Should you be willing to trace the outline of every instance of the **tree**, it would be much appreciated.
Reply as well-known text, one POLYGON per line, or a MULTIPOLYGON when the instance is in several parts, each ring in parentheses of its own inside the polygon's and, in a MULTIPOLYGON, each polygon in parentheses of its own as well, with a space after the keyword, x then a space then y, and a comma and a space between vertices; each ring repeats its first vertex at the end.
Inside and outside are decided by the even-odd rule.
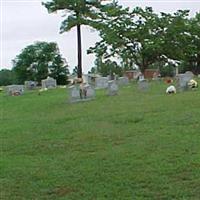
POLYGON ((144 11, 142 8, 136 7, 131 13, 128 8, 123 9, 121 6, 117 5, 111 9, 107 9, 107 14, 103 23, 97 26, 99 29, 102 40, 96 43, 95 47, 89 49, 88 53, 94 53, 97 55, 101 55, 104 60, 110 57, 118 57, 123 61, 125 69, 132 69, 135 64, 139 66, 142 73, 146 68, 157 60, 160 54, 160 50, 162 46, 162 40, 161 33, 158 29, 157 24, 158 19, 158 15, 154 14, 151 8, 147 7, 144 11))
POLYGON ((188 17, 189 10, 179 10, 173 14, 162 13, 159 15, 154 13, 151 7, 147 7, 144 9, 137 7, 131 11, 127 8, 123 8, 117 5, 111 8, 106 7, 104 8, 106 15, 104 13, 104 19, 101 24, 96 24, 96 28, 100 31, 101 41, 96 43, 95 47, 89 48, 88 53, 95 53, 97 57, 103 61, 109 58, 115 57, 119 58, 122 62, 124 70, 131 69, 136 64, 143 73, 148 68, 153 67, 160 63, 159 69, 164 64, 170 60, 175 60, 180 61, 181 64, 185 63, 191 66, 198 68, 199 64, 199 37, 200 39, 199 32, 200 28, 199 21, 199 15, 197 14, 195 18, 191 21, 188 17))
POLYGON ((50 76, 56 79, 59 85, 60 84, 65 84, 67 79, 68 70, 68 66, 66 62, 62 57, 60 54, 57 44, 53 42, 48 43, 46 42, 37 42, 33 44, 28 46, 22 50, 22 52, 18 55, 16 57, 13 61, 13 70, 16 74, 18 82, 19 83, 24 83, 24 81, 28 80, 32 80, 40 82, 40 81, 48 76, 50 76))
POLYGON ((78 28, 77 29, 77 39, 78 49, 77 47, 78 53, 78 70, 77 72, 78 78, 82 78, 82 59, 81 38, 81 25, 90 25, 90 22, 98 18, 97 13, 96 15, 97 8, 99 8, 101 4, 99 0, 52 0, 52 1, 44 3, 45 2, 42 3, 47 9, 49 13, 55 12, 58 11, 63 11, 66 13, 65 18, 61 25, 60 30, 61 33, 68 31, 69 31, 74 27, 78 28))

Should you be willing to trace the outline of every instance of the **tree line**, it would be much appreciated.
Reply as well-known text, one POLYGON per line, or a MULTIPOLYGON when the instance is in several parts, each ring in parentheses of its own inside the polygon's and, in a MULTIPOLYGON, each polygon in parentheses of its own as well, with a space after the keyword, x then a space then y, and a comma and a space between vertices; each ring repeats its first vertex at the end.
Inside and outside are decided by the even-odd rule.
MULTIPOLYGON (((179 73, 190 70, 196 74, 200 74, 200 13, 196 13, 195 17, 189 17, 189 10, 179 10, 172 14, 161 12, 156 14, 151 7, 142 8, 136 7, 132 9, 123 7, 116 1, 107 4, 103 4, 98 0, 52 0, 41 4, 46 7, 49 13, 62 11, 64 19, 60 28, 61 33, 69 31, 75 26, 77 30, 77 58, 78 62, 76 70, 78 78, 82 76, 82 60, 81 37, 81 29, 82 25, 87 25, 97 30, 101 39, 92 47, 88 49, 88 54, 92 53, 96 55, 96 59, 93 67, 90 72, 100 73, 103 75, 107 75, 111 73, 122 74, 124 71, 134 69, 136 65, 143 73, 145 69, 152 68, 159 68, 163 75, 173 75, 174 66, 179 66, 179 73)), ((60 54, 57 45, 54 43, 46 44, 41 42, 27 47, 14 59, 13 64, 14 79, 21 82, 27 79, 31 79, 39 81, 47 76, 47 73, 61 82, 66 81, 66 75, 69 73, 67 64, 60 54)), ((0 75, 5 72, 5 69, 0 75)))

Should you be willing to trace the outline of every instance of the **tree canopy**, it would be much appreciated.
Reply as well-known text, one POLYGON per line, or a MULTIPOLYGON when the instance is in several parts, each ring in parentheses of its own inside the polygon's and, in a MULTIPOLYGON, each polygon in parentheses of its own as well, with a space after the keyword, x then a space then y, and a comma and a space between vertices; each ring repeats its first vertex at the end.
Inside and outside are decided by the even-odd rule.
POLYGON ((114 6, 106 7, 102 8, 104 13, 103 17, 94 27, 99 30, 101 39, 96 45, 88 50, 88 53, 95 53, 98 58, 104 61, 111 58, 117 58, 121 60, 123 69, 132 69, 135 63, 143 73, 145 69, 154 67, 157 65, 160 69, 172 60, 179 61, 180 67, 184 66, 184 70, 191 70, 195 73, 200 73, 199 52, 200 37, 199 34, 200 26, 199 22, 200 16, 198 12, 195 17, 189 18, 189 10, 179 10, 172 14, 162 13, 156 14, 151 7, 147 7, 144 9, 137 7, 132 10, 128 8, 123 8, 117 4, 114 6))
POLYGON ((66 84, 67 76, 69 72, 68 70, 68 66, 65 59, 63 58, 62 57, 59 51, 57 44, 53 42, 48 43, 46 42, 35 42, 34 44, 30 45, 23 49, 21 53, 18 55, 16 57, 13 61, 13 70, 16 74, 18 82, 19 83, 24 83, 24 81, 28 80, 32 80, 36 81, 41 82, 41 80, 47 78, 47 76, 50 76, 56 79, 58 84, 66 84))

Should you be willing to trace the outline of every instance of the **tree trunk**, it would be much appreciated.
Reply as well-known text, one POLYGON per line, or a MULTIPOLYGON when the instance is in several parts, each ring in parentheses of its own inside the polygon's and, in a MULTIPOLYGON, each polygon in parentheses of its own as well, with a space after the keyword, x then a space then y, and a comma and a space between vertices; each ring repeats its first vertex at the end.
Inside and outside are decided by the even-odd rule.
POLYGON ((81 39, 81 26, 79 23, 77 26, 77 44, 78 58, 78 67, 77 74, 78 78, 82 78, 82 54, 81 39))

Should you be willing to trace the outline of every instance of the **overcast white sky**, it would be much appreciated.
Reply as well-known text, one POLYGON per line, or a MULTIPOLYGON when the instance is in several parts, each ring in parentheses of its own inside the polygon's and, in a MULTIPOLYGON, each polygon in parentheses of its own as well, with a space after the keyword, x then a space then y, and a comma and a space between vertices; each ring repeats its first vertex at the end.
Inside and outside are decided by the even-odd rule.
MULTIPOLYGON (((76 30, 75 28, 68 32, 63 34, 59 34, 59 29, 62 18, 59 14, 49 14, 44 6, 42 6, 40 0, 0 0, 1 34, 0 45, 1 54, 0 63, 0 69, 5 68, 12 69, 12 64, 11 60, 20 53, 22 49, 36 41, 53 41, 58 43, 61 53, 67 60, 71 70, 77 65, 76 40, 76 30)), ((200 11, 200 0, 180 0, 178 1, 172 0, 119 0, 119 4, 133 8, 137 6, 143 7, 148 6, 152 6, 155 12, 174 12, 179 9, 189 9, 191 16, 200 11)), ((94 55, 87 55, 86 50, 95 44, 95 42, 99 40, 98 33, 93 31, 87 27, 83 27, 82 32, 83 60, 83 71, 86 72, 93 66, 94 59, 94 55)))

